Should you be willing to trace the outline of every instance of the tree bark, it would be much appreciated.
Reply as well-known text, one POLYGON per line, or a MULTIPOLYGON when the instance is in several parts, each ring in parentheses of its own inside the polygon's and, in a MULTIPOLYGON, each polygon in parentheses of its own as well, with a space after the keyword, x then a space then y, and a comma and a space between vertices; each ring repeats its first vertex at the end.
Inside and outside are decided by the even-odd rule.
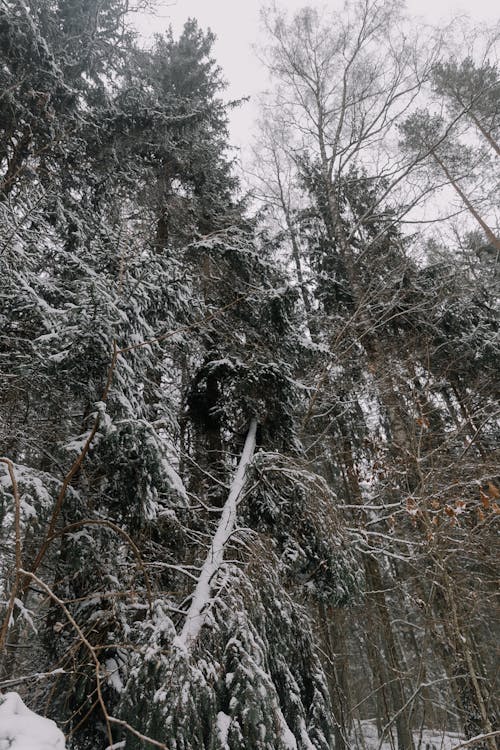
POLYGON ((498 238, 476 210, 451 174, 443 161, 439 158, 433 149, 431 153, 436 162, 444 172, 450 184, 460 197, 468 210, 483 230, 490 243, 494 246, 496 250, 500 251, 500 239, 498 238))

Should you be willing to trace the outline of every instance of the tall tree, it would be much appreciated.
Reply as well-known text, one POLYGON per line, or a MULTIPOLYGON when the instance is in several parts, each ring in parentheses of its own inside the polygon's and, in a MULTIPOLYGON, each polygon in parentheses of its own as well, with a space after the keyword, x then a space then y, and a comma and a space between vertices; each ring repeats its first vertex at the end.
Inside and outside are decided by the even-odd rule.
MULTIPOLYGON (((53 128, 62 135, 57 147, 33 114, 45 156, 32 148, 29 123, 29 148, 6 154, 2 233, 3 321, 2 364, 9 386, 2 398, 7 453, 1 488, 1 523, 16 538, 15 553, 2 556, 2 679, 12 679, 29 670, 33 651, 49 682, 38 694, 39 706, 60 722, 75 748, 126 741, 132 748, 150 741, 161 747, 331 747, 334 720, 305 605, 306 597, 348 600, 357 581, 325 494, 311 514, 308 498, 320 481, 313 471, 292 469, 301 452, 296 427, 300 388, 297 376, 310 357, 296 315, 296 296, 274 255, 274 245, 242 212, 233 196, 235 185, 227 149, 227 107, 219 98, 224 83, 210 53, 214 37, 189 20, 177 41, 170 31, 148 50, 139 50, 127 33, 114 37, 122 5, 102 5, 94 37, 83 36, 77 59, 69 49, 70 35, 89 21, 87 3, 46 5, 44 19, 13 3, 6 8, 3 29, 20 31, 8 48, 9 60, 24 59, 22 76, 12 63, 2 70, 12 91, 36 80, 39 57, 31 67, 20 22, 27 26, 35 49, 49 55, 61 90, 73 92, 72 107, 51 112, 53 128), (106 49, 120 62, 106 69, 106 49), (285 537, 278 514, 291 521, 285 537), (31 640, 30 656, 21 648, 31 640)), ((24 127, 15 111, 11 118, 19 130, 24 127)))
MULTIPOLYGON (((438 405, 436 368, 445 339, 457 347, 455 333, 443 319, 441 307, 461 298, 466 308, 471 302, 463 286, 461 294, 451 290, 465 283, 457 269, 448 278, 440 268, 422 270, 412 256, 412 242, 401 233, 401 222, 411 205, 399 188, 435 147, 451 155, 449 133, 442 132, 393 169, 379 168, 381 152, 363 128, 355 128, 354 112, 359 111, 361 125, 380 115, 378 134, 387 150, 394 134, 390 112, 412 106, 422 81, 437 69, 434 57, 419 73, 409 65, 404 87, 395 83, 405 57, 391 66, 394 39, 388 48, 384 82, 393 81, 384 98, 371 43, 376 38, 383 49, 390 36, 390 6, 374 4, 352 13, 347 30, 341 23, 325 23, 309 8, 287 21, 283 14, 267 15, 270 70, 277 80, 276 99, 281 106, 267 109, 267 116, 285 125, 287 135, 282 144, 268 137, 267 171, 261 176, 275 207, 281 205, 291 244, 301 249, 301 261, 307 268, 320 347, 328 354, 313 376, 311 397, 302 424, 307 454, 345 502, 351 527, 360 529, 366 585, 372 616, 365 644, 382 737, 395 725, 399 747, 411 747, 417 700, 424 688, 422 667, 417 666, 420 646, 397 623, 397 612, 416 594, 404 576, 413 576, 412 545, 420 549, 430 540, 426 558, 432 585, 449 591, 448 607, 455 607, 458 597, 448 588, 456 572, 445 574, 446 582, 436 579, 434 563, 448 570, 452 552, 441 536, 438 545, 433 531, 439 522, 432 494, 447 483, 440 471, 453 464, 453 451, 471 450, 471 475, 491 474, 491 456, 481 452, 476 442, 482 428, 459 447, 465 426, 461 419, 450 429, 456 393, 444 412, 438 405), (280 192, 284 164, 293 166, 286 193, 280 192), (364 61, 364 77, 354 75, 355 62, 364 61), (370 80, 380 85, 371 100, 370 80), (333 82, 341 79, 343 96, 333 82), (415 527, 425 536, 414 540, 415 527), (407 89, 413 73, 415 89, 407 89), (294 194, 295 206, 285 199, 294 194), (401 515, 402 526, 392 526, 401 515)), ((441 655, 441 667, 432 676, 451 685, 467 736, 492 731, 486 702, 478 686, 489 682, 484 671, 477 680, 476 665, 469 664, 450 629, 441 655)), ((485 290, 475 288, 472 317, 484 315, 485 339, 495 348, 493 310, 481 300, 485 290)), ((447 383, 458 376, 460 359, 448 353, 447 383)), ((484 175, 486 160, 471 150, 466 153, 484 175)), ((346 692, 336 676, 331 686, 332 698, 346 692)), ((455 633, 466 627, 466 616, 457 614, 455 633)), ((440 511, 457 522, 456 505, 440 511)), ((434 172, 428 186, 434 192, 438 184, 434 172)), ((462 148, 459 180, 466 169, 462 148)), ((332 632, 336 632, 334 611, 329 613, 332 632)), ((438 604, 432 593, 432 611, 436 616, 438 604)), ((485 351, 477 338, 472 350, 485 351)), ((423 601, 431 595, 425 589, 418 596, 423 601)), ((478 563, 482 554, 478 546, 473 554, 478 563)), ((274 133, 273 125, 267 125, 265 135, 274 133)), ((466 386, 468 401, 475 388, 466 386)), ((342 713, 349 716, 349 698, 342 713)), ((488 599, 485 574, 484 602, 488 599)), ((468 370, 469 384, 476 376, 468 370)))

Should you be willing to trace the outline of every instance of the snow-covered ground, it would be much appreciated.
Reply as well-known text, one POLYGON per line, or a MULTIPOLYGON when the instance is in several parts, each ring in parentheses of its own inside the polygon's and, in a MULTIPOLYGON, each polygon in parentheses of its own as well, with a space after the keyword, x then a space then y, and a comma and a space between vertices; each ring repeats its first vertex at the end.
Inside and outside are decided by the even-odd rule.
MULTIPOLYGON (((0 696, 0 750, 65 750, 65 737, 52 720, 39 716, 28 708, 17 693, 11 692, 0 696)), ((425 729, 414 733, 415 750, 451 750, 461 743, 462 738, 456 733, 425 729)), ((359 750, 391 750, 398 745, 395 741, 392 746, 387 740, 380 745, 375 722, 371 720, 363 720, 357 725, 350 740, 352 748, 359 748, 359 750)), ((223 721, 219 721, 219 733, 227 735, 227 728, 223 721)), ((222 715, 224 719, 229 718, 222 715)))
POLYGON ((10 692, 0 696, 0 750, 65 750, 65 737, 52 720, 39 716, 28 708, 17 693, 10 692))
MULTIPOLYGON (((445 732, 429 729, 424 729, 421 733, 417 731, 414 734, 414 745, 416 750, 451 750, 462 742, 463 738, 458 734, 453 732, 445 732)), ((385 741, 380 745, 375 720, 363 720, 356 726, 351 739, 352 747, 362 750, 391 750, 398 745, 396 739, 391 747, 390 741, 385 741)))

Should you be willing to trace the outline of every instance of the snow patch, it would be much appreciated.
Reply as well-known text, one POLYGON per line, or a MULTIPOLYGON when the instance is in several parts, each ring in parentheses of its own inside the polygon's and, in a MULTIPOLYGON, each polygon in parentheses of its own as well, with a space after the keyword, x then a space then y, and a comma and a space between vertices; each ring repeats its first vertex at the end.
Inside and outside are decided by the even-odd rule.
POLYGON ((281 734, 281 738, 285 747, 289 750, 297 750, 297 742, 295 737, 293 733, 289 727, 285 719, 281 710, 277 707, 277 716, 280 726, 281 734))
POLYGON ((52 720, 39 716, 28 708, 24 703, 18 693, 10 692, 0 697, 0 750, 65 750, 65 737, 52 720))
POLYGON ((119 663, 115 658, 111 657, 106 660, 105 665, 106 672, 107 676, 107 680, 108 684, 112 687, 119 693, 123 693, 124 686, 120 675, 119 668, 119 663))
MULTIPOLYGON (((350 747, 366 750, 391 750, 395 745, 395 736, 392 737, 392 743, 388 737, 381 743, 378 736, 376 723, 374 719, 366 719, 359 722, 350 739, 350 747)), ((460 734, 453 732, 441 731, 434 729, 423 729, 421 733, 417 731, 413 731, 414 745, 417 748, 426 748, 426 750, 451 750, 465 740, 460 734)))
POLYGON ((180 476, 170 463, 166 459, 163 462, 163 467, 172 488, 187 504, 189 504, 189 500, 187 492, 185 488, 182 480, 180 476))
POLYGON ((229 750, 228 739, 228 735, 231 722, 231 717, 227 714, 221 711, 217 715, 217 731, 221 746, 225 750, 229 750))

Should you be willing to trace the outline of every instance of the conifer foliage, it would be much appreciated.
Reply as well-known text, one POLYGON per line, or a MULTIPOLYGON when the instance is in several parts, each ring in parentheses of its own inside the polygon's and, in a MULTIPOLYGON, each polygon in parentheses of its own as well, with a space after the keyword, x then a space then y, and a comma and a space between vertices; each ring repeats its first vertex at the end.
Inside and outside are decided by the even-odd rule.
POLYGON ((2 63, 1 244, 2 309, 1 370, 6 385, 1 394, 2 462, 0 519, 2 524, 2 686, 17 683, 30 706, 59 723, 70 747, 83 749, 107 746, 189 748, 331 748, 333 722, 329 695, 312 634, 313 620, 304 604, 308 596, 344 599, 356 585, 338 524, 333 524, 330 492, 311 471, 290 469, 302 450, 296 434, 303 388, 297 376, 312 355, 303 344, 295 291, 274 257, 274 246, 237 203, 227 143, 227 106, 220 97, 225 86, 211 53, 214 36, 189 20, 178 40, 169 30, 148 49, 139 49, 126 26, 125 6, 120 0, 29 3, 13 0, 2 4, 0 27, 2 63))
POLYGON ((494 60, 422 58, 418 40, 405 36, 397 2, 355 4, 328 20, 309 8, 290 20, 276 10, 266 13, 269 66, 278 83, 261 144, 265 210, 255 217, 241 198, 228 141, 228 112, 223 75, 212 55, 214 35, 188 19, 178 39, 170 28, 142 48, 130 28, 125 0, 1 0, 0 9, 0 741, 15 747, 33 730, 30 742, 77 750, 158 747, 167 750, 344 750, 366 746, 366 720, 374 721, 379 750, 423 747, 426 728, 454 731, 487 750, 496 750, 493 638, 494 527, 499 501, 497 405, 496 232, 486 200, 479 209, 464 192, 466 162, 474 164, 475 178, 494 155, 467 162, 475 145, 457 154, 455 120, 494 153, 498 131, 494 60), (405 231, 406 216, 433 188, 442 167, 483 231, 471 232, 467 219, 448 248, 437 235, 426 241, 405 231), (418 96, 425 87, 428 97, 440 97, 440 120, 420 106, 418 96), (475 100, 476 85, 489 95, 475 100))

